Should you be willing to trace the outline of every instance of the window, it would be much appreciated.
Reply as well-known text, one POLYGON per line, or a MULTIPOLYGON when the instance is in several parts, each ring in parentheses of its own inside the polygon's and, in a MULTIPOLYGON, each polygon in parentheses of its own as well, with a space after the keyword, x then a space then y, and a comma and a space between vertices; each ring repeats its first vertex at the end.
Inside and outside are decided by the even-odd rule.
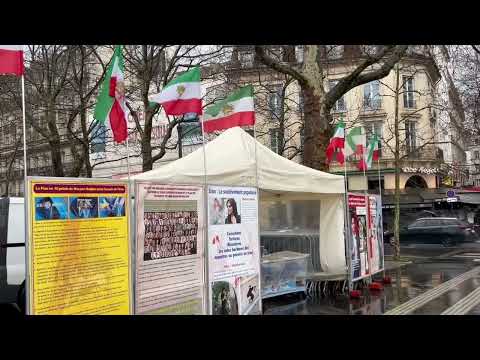
MULTIPOLYGON (((336 112, 345 112, 346 110, 346 105, 345 100, 343 94, 342 97, 339 99, 337 101, 334 105, 332 110, 336 112)), ((329 88, 331 89, 339 82, 336 80, 333 80, 329 81, 329 88)))
POLYGON ((97 122, 94 126, 91 137, 91 153, 93 154, 100 153, 104 153, 106 149, 106 134, 107 130, 106 126, 98 122, 97 122))
POLYGON ((253 67, 254 56, 253 52, 247 51, 242 51, 244 52, 240 52, 239 57, 242 69, 243 68, 253 67))
POLYGON ((380 84, 381 83, 377 80, 371 82, 364 85, 364 98, 363 105, 364 109, 379 109, 381 106, 381 100, 379 92, 380 84))
POLYGON ((474 159, 480 159, 480 152, 478 151, 474 151, 474 159))
POLYGON ((302 45, 297 45, 299 46, 295 46, 295 53, 296 59, 298 63, 303 63, 304 59, 304 46, 302 45))
POLYGON ((382 149, 383 127, 383 122, 381 121, 369 121, 364 124, 365 129, 366 131, 367 145, 367 147, 374 134, 376 134, 379 140, 378 146, 379 148, 379 157, 383 156, 382 155, 382 149))
POLYGON ((409 76, 403 76, 403 81, 404 87, 403 91, 404 99, 404 107, 407 108, 415 108, 414 89, 414 81, 413 77, 409 76))
POLYGON ((405 123, 406 143, 407 153, 411 154, 415 152, 416 148, 416 123, 413 121, 406 121, 405 123))
POLYGON ((268 100, 269 110, 271 114, 273 119, 277 119, 281 117, 282 113, 282 86, 280 85, 281 86, 276 86, 271 88, 269 93, 268 96, 268 100))
POLYGON ((409 228, 418 228, 427 226, 427 221, 423 219, 419 220, 418 220, 414 222, 414 223, 409 226, 409 228))
POLYGON ((278 153, 279 153, 279 145, 280 147, 279 141, 280 143, 279 134, 280 136, 278 127, 274 129, 270 129, 269 131, 270 135, 270 148, 273 152, 278 153))
POLYGON ((203 141, 201 127, 202 126, 198 123, 183 123, 185 124, 181 124, 182 128, 182 144, 185 145, 192 145, 201 144, 203 141))

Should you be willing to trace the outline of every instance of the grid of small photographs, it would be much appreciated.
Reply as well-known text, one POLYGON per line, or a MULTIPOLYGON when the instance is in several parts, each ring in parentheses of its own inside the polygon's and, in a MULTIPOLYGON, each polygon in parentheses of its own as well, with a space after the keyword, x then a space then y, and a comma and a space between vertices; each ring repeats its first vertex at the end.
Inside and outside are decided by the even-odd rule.
POLYGON ((179 211, 157 212, 147 212, 144 212, 145 237, 144 246, 144 261, 191 255, 195 255, 197 250, 198 215, 197 211, 179 211))
POLYGON ((98 218, 121 217, 125 216, 125 197, 119 196, 106 197, 78 196, 64 197, 49 196, 45 197, 39 197, 35 198, 35 221, 54 220, 64 220, 85 219, 98 218))

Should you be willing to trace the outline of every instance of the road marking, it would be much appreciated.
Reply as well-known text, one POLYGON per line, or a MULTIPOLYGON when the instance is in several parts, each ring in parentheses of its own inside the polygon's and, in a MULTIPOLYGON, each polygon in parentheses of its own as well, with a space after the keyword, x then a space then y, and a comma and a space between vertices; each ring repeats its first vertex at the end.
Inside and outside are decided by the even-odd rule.
POLYGON ((384 315, 405 315, 409 314, 436 298, 450 290, 456 287, 463 282, 479 274, 480 272, 480 267, 475 267, 475 268, 456 277, 450 280, 445 282, 438 286, 408 301, 385 313, 384 315))
POLYGON ((442 315, 462 315, 466 314, 480 303, 480 288, 478 288, 470 293, 470 294, 463 298, 452 306, 440 314, 442 315))

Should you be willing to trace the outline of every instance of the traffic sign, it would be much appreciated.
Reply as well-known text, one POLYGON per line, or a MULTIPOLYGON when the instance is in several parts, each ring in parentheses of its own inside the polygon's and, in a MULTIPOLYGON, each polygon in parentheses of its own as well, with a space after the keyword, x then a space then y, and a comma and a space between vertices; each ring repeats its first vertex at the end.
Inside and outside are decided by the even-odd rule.
POLYGON ((455 196, 455 191, 453 190, 448 190, 446 193, 447 197, 450 198, 454 198, 455 196))

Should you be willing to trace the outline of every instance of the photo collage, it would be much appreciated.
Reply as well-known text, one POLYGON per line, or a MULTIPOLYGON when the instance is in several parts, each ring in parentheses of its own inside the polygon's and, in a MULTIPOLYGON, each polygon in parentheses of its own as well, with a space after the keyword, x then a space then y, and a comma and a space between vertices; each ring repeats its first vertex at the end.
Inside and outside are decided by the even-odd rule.
POLYGON ((125 197, 118 196, 108 197, 77 196, 65 197, 55 197, 39 197, 35 198, 35 221, 54 220, 65 220, 86 219, 97 218, 120 217, 125 216, 125 197))
POLYGON ((191 255, 197 255, 197 249, 198 215, 197 211, 172 211, 164 212, 150 211, 144 213, 145 238, 144 243, 144 261, 154 260, 191 255))

